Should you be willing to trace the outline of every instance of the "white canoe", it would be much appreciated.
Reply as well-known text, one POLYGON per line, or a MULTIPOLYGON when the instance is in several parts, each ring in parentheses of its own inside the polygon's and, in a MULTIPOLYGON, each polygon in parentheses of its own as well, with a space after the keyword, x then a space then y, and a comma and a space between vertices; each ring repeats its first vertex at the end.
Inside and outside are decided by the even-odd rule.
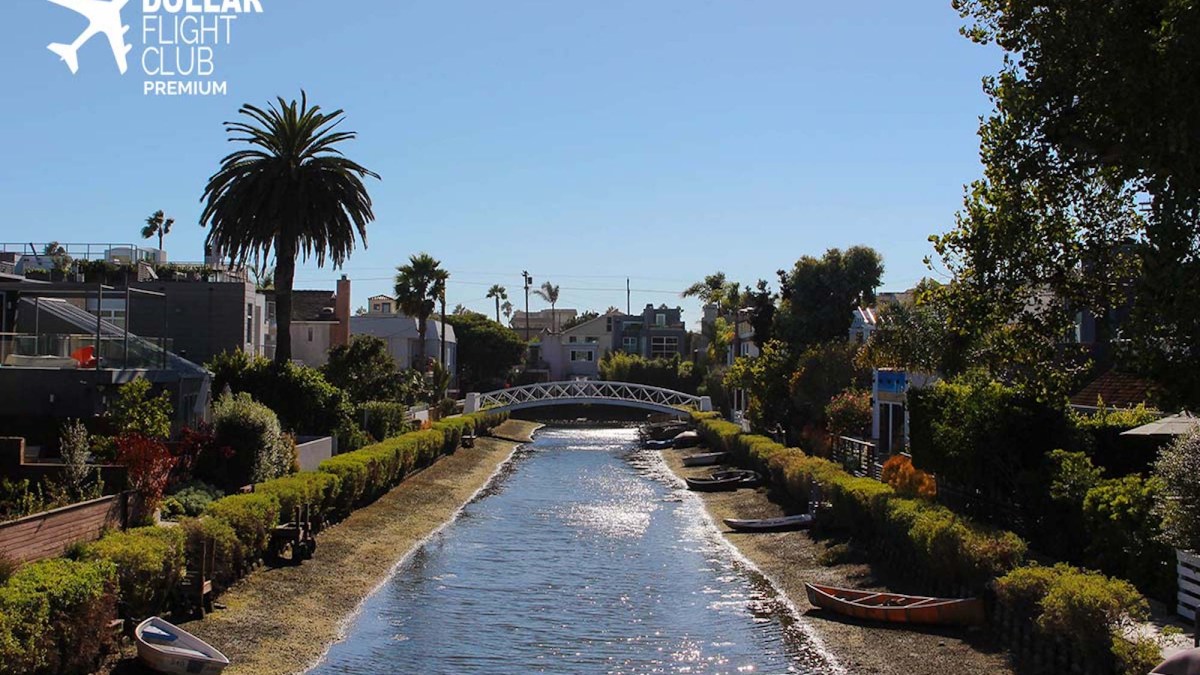
POLYGON ((680 433, 673 438, 673 447, 678 448, 684 448, 693 447, 700 444, 701 439, 696 431, 685 431, 680 433))
POLYGON ((765 519, 744 520, 740 519, 724 519, 724 523, 733 530, 742 531, 776 531, 807 528, 813 524, 813 516, 809 513, 765 519))
POLYGON ((726 453, 722 452, 712 452, 708 453, 701 453, 683 457, 682 462, 684 466, 709 466, 721 463, 726 457, 726 453))
POLYGON ((140 623, 135 632, 135 638, 139 657, 144 664, 153 670, 170 675, 218 675, 231 663, 223 654, 202 640, 178 627, 158 617, 152 617, 140 623))

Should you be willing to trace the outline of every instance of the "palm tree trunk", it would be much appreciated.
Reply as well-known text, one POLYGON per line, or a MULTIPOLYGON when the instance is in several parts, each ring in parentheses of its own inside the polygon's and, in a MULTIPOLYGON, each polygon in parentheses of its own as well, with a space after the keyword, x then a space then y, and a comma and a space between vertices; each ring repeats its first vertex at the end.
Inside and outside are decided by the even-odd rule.
POLYGON ((292 292, 294 283, 295 263, 296 253, 294 243, 278 236, 275 241, 276 269, 275 278, 277 331, 276 340, 275 363, 281 365, 290 362, 292 354, 292 344, 290 330, 292 318, 292 292))
POLYGON ((440 336, 440 362, 443 368, 446 368, 446 337, 445 333, 446 327, 446 304, 445 295, 443 294, 440 299, 441 303, 441 315, 440 323, 441 327, 440 336))
POLYGON ((495 298, 496 312, 496 322, 501 324, 500 317, 500 298, 498 294, 495 298))
POLYGON ((428 368, 426 353, 426 328, 428 316, 417 316, 419 324, 418 327, 419 338, 418 355, 418 359, 417 363, 421 373, 427 372, 428 368))

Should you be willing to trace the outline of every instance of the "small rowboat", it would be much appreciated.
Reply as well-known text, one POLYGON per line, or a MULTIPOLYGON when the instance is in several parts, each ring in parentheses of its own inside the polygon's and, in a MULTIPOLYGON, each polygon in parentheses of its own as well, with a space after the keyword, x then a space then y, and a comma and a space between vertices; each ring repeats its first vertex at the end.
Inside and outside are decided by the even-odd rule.
POLYGON ((231 663, 223 654, 202 640, 174 625, 158 617, 152 617, 139 624, 135 631, 135 636, 139 658, 149 668, 168 675, 218 675, 231 663))
POLYGON ((812 605, 858 619, 900 623, 963 625, 981 625, 985 620, 982 602, 977 598, 958 599, 903 595, 824 586, 807 583, 805 585, 809 601, 812 605))
POLYGON ((665 440, 648 440, 643 443, 643 447, 648 449, 659 450, 672 448, 674 441, 670 438, 665 440))
POLYGON ((746 487, 755 487, 761 482, 761 478, 757 472, 746 470, 715 471, 707 478, 685 478, 685 481, 690 490, 711 492, 722 491, 731 491, 746 487))
POLYGON ((681 463, 685 466, 709 466, 718 464, 725 460, 727 453, 721 452, 704 453, 694 454, 683 458, 681 463))
POLYGON ((799 514, 795 515, 765 519, 724 519, 724 523, 733 530, 747 532, 759 532, 782 531, 804 529, 811 527, 813 523, 813 514, 799 514))
POLYGON ((700 438, 697 432, 693 430, 689 430, 680 433, 673 438, 673 447, 678 448, 687 448, 694 447, 700 444, 700 438))

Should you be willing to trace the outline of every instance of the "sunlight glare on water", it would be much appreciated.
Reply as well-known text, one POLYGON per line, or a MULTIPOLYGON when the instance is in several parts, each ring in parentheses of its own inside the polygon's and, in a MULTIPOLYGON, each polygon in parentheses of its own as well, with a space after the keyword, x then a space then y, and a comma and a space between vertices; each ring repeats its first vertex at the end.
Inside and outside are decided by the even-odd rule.
POLYGON ((347 633, 312 673, 616 673, 835 673, 768 584, 732 556, 694 497, 685 494, 656 453, 637 449, 635 430, 624 428, 557 428, 540 431, 535 442, 520 450, 495 483, 463 511, 459 519, 418 549, 365 605, 347 633))

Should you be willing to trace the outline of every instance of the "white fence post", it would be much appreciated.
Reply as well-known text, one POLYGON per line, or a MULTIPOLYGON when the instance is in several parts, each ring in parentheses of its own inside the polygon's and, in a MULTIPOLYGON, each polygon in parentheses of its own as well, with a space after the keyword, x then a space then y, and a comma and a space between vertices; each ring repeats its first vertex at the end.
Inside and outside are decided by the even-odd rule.
POLYGON ((713 409, 711 397, 707 396, 702 396, 699 400, 699 408, 700 412, 711 412, 713 409))
POLYGON ((468 414, 478 412, 480 408, 481 393, 467 393, 464 406, 464 414, 468 414))
POLYGON ((1178 567, 1178 606, 1177 611, 1179 615, 1191 620, 1195 621, 1197 613, 1200 612, 1200 555, 1183 551, 1177 551, 1178 567))

